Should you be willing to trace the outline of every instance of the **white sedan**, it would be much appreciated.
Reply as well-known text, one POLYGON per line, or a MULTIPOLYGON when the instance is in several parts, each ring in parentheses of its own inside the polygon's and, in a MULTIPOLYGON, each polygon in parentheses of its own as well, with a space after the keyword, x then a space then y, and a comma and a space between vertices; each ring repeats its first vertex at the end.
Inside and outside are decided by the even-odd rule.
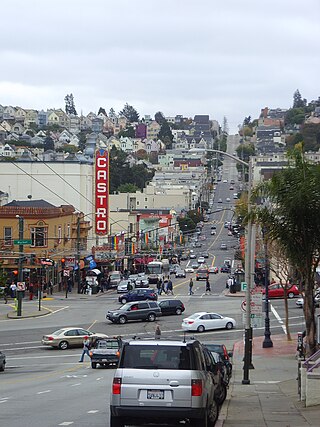
POLYGON ((193 314, 187 318, 183 319, 182 326, 183 331, 192 331, 203 332, 207 330, 216 329, 233 329, 236 325, 236 321, 232 318, 223 316, 217 313, 199 312, 193 314))
POLYGON ((193 273, 194 271, 195 270, 191 267, 186 267, 185 270, 186 273, 193 273))

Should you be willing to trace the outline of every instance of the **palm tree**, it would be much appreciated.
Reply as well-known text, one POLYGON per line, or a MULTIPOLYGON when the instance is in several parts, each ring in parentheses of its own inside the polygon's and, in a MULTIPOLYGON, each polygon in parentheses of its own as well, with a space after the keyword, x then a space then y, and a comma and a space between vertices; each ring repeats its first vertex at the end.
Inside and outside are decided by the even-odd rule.
POLYGON ((302 287, 305 294, 304 310, 306 330, 307 354, 313 354, 316 350, 316 328, 315 315, 314 292, 316 269, 319 263, 320 241, 320 165, 308 163, 305 158, 302 149, 302 145, 298 145, 289 156, 288 167, 274 174, 270 181, 264 182, 255 189, 253 196, 262 198, 265 202, 254 210, 255 220, 268 229, 268 238, 276 243, 290 263, 296 270, 300 278, 302 287))

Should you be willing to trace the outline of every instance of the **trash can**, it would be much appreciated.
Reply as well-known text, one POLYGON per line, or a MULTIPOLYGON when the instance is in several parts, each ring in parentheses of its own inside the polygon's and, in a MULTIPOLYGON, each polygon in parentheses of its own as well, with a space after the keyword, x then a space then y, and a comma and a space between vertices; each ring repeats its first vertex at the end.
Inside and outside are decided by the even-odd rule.
POLYGON ((97 294, 98 292, 98 286, 96 285, 91 285, 91 294, 97 294))
POLYGON ((235 292, 236 294, 236 289, 235 285, 231 285, 229 288, 230 293, 234 294, 235 292))

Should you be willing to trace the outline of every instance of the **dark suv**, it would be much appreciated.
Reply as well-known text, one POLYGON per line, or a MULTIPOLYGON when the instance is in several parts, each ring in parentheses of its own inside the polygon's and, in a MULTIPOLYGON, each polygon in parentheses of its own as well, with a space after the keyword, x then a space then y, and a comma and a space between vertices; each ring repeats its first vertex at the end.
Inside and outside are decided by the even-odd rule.
POLYGON ((219 405, 216 398, 218 379, 212 359, 208 356, 208 352, 197 340, 179 341, 171 341, 170 340, 132 340, 123 342, 119 363, 114 376, 110 401, 110 427, 122 427, 126 425, 163 424, 176 424, 182 421, 189 422, 188 426, 199 427, 213 427, 218 417, 219 405))
POLYGON ((106 318, 114 323, 124 324, 128 321, 133 320, 147 320, 151 322, 156 320, 156 318, 162 315, 161 310, 157 302, 153 301, 142 301, 140 302, 130 302, 125 304, 116 310, 111 310, 107 312, 106 318))
POLYGON ((143 289, 145 288, 139 288, 119 296, 119 301, 123 304, 133 301, 154 300, 156 301, 158 298, 158 296, 154 290, 149 288, 143 289))
POLYGON ((180 315, 185 311, 185 307, 181 300, 175 299, 169 299, 167 300, 163 300, 159 302, 160 310, 161 308, 162 315, 172 315, 177 314, 175 315, 180 315))

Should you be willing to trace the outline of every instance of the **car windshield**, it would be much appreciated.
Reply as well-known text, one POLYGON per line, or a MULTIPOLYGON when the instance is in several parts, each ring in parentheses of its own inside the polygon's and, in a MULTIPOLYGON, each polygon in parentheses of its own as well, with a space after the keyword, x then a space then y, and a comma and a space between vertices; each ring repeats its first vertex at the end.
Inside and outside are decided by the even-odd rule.
POLYGON ((189 349, 185 346, 160 345, 128 345, 123 348, 121 360, 119 366, 120 368, 143 369, 155 369, 186 370, 192 369, 189 349))
POLYGON ((97 343, 96 348, 103 349, 117 349, 119 347, 118 342, 119 341, 114 340, 110 341, 106 340, 99 340, 97 343))
POLYGON ((63 334, 66 330, 65 329, 62 329, 58 330, 52 333, 52 335, 59 335, 63 334))

